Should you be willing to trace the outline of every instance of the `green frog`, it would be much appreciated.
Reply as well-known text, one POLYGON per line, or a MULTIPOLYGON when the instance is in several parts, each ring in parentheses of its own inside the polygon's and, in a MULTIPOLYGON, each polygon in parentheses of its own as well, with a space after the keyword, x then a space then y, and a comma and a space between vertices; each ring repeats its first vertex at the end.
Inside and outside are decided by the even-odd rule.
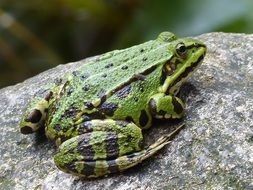
POLYGON ((173 33, 163 32, 154 40, 122 50, 115 50, 101 55, 62 77, 46 85, 35 94, 24 114, 20 123, 20 131, 24 134, 29 134, 37 131, 41 128, 45 128, 46 136, 56 142, 59 148, 53 159, 56 165, 61 171, 88 178, 94 178, 125 170, 136 165, 154 154, 169 142, 169 135, 165 135, 157 140, 154 144, 144 148, 142 130, 151 127, 153 119, 173 119, 182 117, 185 106, 182 100, 176 96, 181 85, 201 63, 206 53, 206 46, 200 41, 189 38, 177 38, 173 33))

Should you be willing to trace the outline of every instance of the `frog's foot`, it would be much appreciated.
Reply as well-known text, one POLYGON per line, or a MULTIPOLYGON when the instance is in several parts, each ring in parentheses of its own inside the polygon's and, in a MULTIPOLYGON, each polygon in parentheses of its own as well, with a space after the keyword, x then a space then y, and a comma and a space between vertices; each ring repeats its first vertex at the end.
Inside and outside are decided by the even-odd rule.
MULTIPOLYGON (((58 153, 54 157, 54 161, 58 168, 66 172, 83 177, 90 178, 100 177, 105 175, 122 171, 134 166, 151 156, 167 144, 172 134, 164 136, 146 149, 142 150, 142 136, 141 131, 134 123, 129 123, 126 125, 120 127, 124 130, 110 128, 109 131, 93 131, 72 138, 66 141, 61 145, 60 145, 58 153)), ((104 122, 112 122, 116 123, 118 121, 107 120, 104 122)), ((173 132, 173 134, 180 130, 179 128, 173 132)), ((101 125, 104 121, 99 121, 101 125)), ((123 121, 121 122, 125 123, 127 122, 123 121)))
POLYGON ((156 118, 159 119, 179 118, 180 118, 183 116, 184 108, 185 107, 183 101, 179 98, 172 95, 165 95, 164 93, 160 93, 153 96, 152 96, 149 102, 149 106, 151 114, 156 118))
POLYGON ((44 122, 47 114, 49 104, 49 100, 53 93, 51 91, 46 94, 44 98, 40 97, 34 97, 34 98, 29 104, 27 110, 23 116, 22 117, 20 124, 20 129, 21 133, 25 134, 29 134, 34 132, 38 130, 39 128, 44 126, 44 122))

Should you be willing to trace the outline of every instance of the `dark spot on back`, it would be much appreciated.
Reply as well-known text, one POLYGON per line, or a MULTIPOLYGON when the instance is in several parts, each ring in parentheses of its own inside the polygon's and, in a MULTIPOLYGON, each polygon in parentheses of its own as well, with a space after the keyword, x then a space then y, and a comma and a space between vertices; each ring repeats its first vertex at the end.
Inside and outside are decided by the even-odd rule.
MULTIPOLYGON (((123 86, 127 86, 134 82, 138 80, 142 80, 141 81, 145 80, 145 76, 146 78, 145 74, 149 74, 151 72, 155 70, 156 66, 154 66, 146 70, 142 73, 138 74, 134 74, 130 79, 121 85, 117 86, 116 88, 112 90, 112 93, 114 93, 125 87, 123 86)), ((143 91, 145 90, 143 89, 142 89, 143 91)))
POLYGON ((131 90, 131 85, 128 85, 124 87, 116 92, 115 95, 121 99, 122 99, 126 98, 129 94, 131 90))
POLYGON ((144 56, 143 61, 147 61, 147 59, 149 58, 145 57, 144 56))
POLYGON ((71 107, 69 109, 65 110, 64 114, 60 117, 64 118, 72 118, 76 116, 79 111, 77 108, 71 107))
POLYGON ((63 131, 62 130, 62 129, 60 125, 58 124, 57 124, 53 126, 53 129, 57 132, 63 131))
POLYGON ((104 78, 108 77, 107 76, 106 72, 105 74, 104 72, 101 76, 104 78))
POLYGON ((129 66, 125 65, 120 68, 123 70, 127 70, 129 68, 127 67, 129 66))
POLYGON ((118 104, 111 102, 107 103, 106 101, 105 103, 101 104, 97 109, 101 112, 108 116, 113 116, 114 113, 118 107, 118 104))
POLYGON ((105 65, 105 68, 109 68, 113 66, 113 63, 108 63, 110 64, 105 65))
POLYGON ((26 122, 37 123, 39 122, 42 116, 42 114, 40 110, 36 109, 32 110, 32 111, 25 120, 26 122))
POLYGON ((182 113, 183 112, 183 108, 181 104, 177 101, 175 97, 172 97, 172 103, 174 107, 174 111, 178 114, 182 113))
POLYGON ((88 91, 89 89, 89 85, 87 84, 85 85, 84 85, 82 89, 85 91, 88 91))
POLYGON ((71 87, 67 89, 67 95, 71 95, 74 91, 75 90, 71 87))
POLYGON ((145 127, 149 120, 149 118, 145 110, 141 110, 141 114, 139 120, 139 124, 143 127, 145 127))
POLYGON ((81 75, 81 79, 84 80, 88 78, 89 76, 89 74, 88 73, 84 73, 81 75))
POLYGON ((94 106, 91 102, 84 102, 84 109, 91 110, 95 107, 94 106))
POLYGON ((144 51, 144 49, 141 49, 140 52, 143 53, 144 51))
POLYGON ((94 112, 89 114, 85 113, 87 114, 84 116, 89 117, 90 121, 92 119, 105 119, 106 118, 104 113, 103 113, 99 111, 96 112, 94 112))
POLYGON ((106 90, 102 89, 98 92, 97 96, 101 99, 101 103, 100 103, 101 105, 104 101, 105 103, 106 97, 105 91, 106 90))
MULTIPOLYGON (((65 133, 66 132, 69 130, 69 127, 65 126, 64 127, 59 124, 57 124, 53 126, 54 130, 58 130, 60 133, 60 131, 65 133)), ((68 137, 64 138, 64 136, 61 136, 61 139, 64 139, 64 141, 68 139, 70 137, 66 138, 68 137)))

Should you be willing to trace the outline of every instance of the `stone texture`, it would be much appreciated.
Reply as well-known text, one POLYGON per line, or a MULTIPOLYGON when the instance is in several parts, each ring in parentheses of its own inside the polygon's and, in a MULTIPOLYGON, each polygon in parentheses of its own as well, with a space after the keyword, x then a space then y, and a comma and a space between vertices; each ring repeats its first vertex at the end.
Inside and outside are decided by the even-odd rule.
MULTIPOLYGON (((48 141, 45 137, 37 134, 27 136, 20 134, 18 124, 22 111, 34 92, 38 90, 45 83, 68 71, 72 70, 87 60, 69 64, 52 69, 16 85, 5 88, 0 90, 0 124, 1 128, 0 139, 0 189, 35 189, 52 190, 87 189, 91 190, 104 189, 184 189, 242 189, 253 190, 253 56, 253 35, 239 34, 211 33, 196 37, 207 43, 208 51, 204 63, 182 88, 181 95, 186 101, 187 106, 185 118, 181 121, 187 126, 158 154, 139 165, 123 173, 96 180, 86 180, 66 174, 58 170, 53 164, 52 157, 56 149, 53 143, 48 141)), ((168 133, 171 125, 167 122, 156 122, 153 128, 145 132, 148 145, 164 133, 168 133)), ((179 125, 175 121, 172 125, 179 125)))

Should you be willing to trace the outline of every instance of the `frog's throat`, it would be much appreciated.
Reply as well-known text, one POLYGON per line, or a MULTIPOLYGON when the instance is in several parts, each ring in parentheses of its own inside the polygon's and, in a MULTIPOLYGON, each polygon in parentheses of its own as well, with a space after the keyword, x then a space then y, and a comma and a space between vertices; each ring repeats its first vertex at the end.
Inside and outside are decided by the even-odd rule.
POLYGON ((191 56, 176 73, 171 76, 167 77, 163 85, 160 90, 162 92, 168 94, 173 94, 177 93, 179 89, 184 82, 193 72, 197 70, 197 69, 201 64, 204 58, 206 51, 205 47, 200 47, 200 48, 197 53, 197 54, 191 56), (198 56, 195 55, 200 55, 198 56))

